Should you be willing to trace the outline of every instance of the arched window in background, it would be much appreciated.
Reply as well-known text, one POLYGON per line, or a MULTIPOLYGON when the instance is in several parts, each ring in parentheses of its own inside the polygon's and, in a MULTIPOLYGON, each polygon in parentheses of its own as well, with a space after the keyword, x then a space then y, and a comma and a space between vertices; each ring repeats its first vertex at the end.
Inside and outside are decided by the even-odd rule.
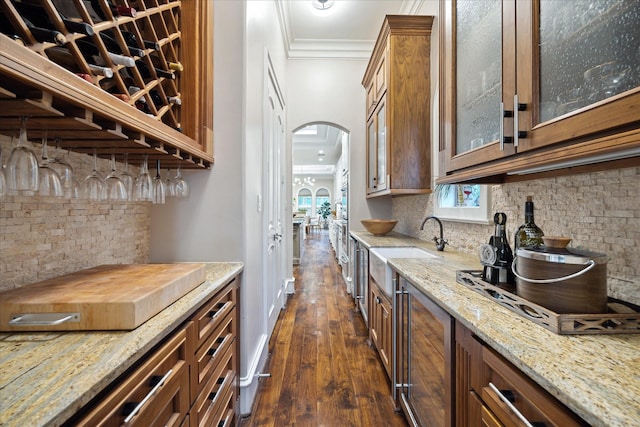
POLYGON ((322 206, 324 202, 329 202, 331 205, 330 195, 329 191, 325 188, 318 188, 320 189, 316 190, 315 197, 315 212, 317 212, 320 206, 322 206))
POLYGON ((306 188, 303 188, 298 191, 298 202, 297 200, 298 211, 302 211, 306 212, 311 213, 312 205, 312 194, 310 190, 306 188))

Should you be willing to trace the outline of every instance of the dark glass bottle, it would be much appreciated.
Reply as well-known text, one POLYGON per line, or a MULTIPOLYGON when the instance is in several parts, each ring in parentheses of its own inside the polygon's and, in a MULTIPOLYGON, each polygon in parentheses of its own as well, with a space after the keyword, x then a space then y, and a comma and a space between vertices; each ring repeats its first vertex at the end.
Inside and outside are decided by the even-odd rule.
POLYGON ((511 268, 513 260, 513 254, 508 241, 506 233, 506 214, 499 212, 494 215, 494 222, 495 226, 494 235, 491 237, 488 245, 483 245, 481 256, 481 262, 484 266, 483 271, 483 280, 500 287, 512 291, 516 282, 511 268))
POLYGON ((516 230, 514 242, 516 253, 518 248, 530 248, 537 247, 543 244, 542 237, 544 234, 542 230, 535 224, 534 215, 534 205, 532 200, 532 196, 527 196, 524 209, 525 213, 525 222, 516 230))
MULTIPOLYGON (((66 37, 61 32, 40 26, 33 22, 26 16, 21 15, 22 19, 36 41, 43 43, 47 42, 54 43, 62 47, 66 42, 66 37)), ((4 14, 0 14, 0 32, 7 35, 15 40, 21 39, 25 36, 17 31, 9 20, 4 14)))
MULTIPOLYGON (((137 13, 136 9, 130 7, 124 6, 115 5, 111 0, 105 0, 104 4, 105 3, 111 12, 114 17, 123 16, 135 17, 137 13)), ((102 8, 100 0, 91 0, 90 2, 93 9, 103 21, 108 19, 102 8)), ((85 4, 87 3, 85 0, 85 4)))
MULTIPOLYGON (((123 54, 122 48, 120 46, 114 38, 104 32, 100 32, 100 36, 107 49, 112 52, 119 54, 123 54)), ((127 47, 131 55, 138 57, 145 57, 145 51, 136 47, 131 46, 127 45, 127 47)))
MULTIPOLYGON (((18 12, 23 18, 26 17, 33 25, 51 30, 56 30, 46 11, 43 6, 21 2, 14 2, 13 4, 18 12)), ((83 22, 77 22, 67 18, 66 16, 58 11, 61 19, 68 31, 91 36, 94 34, 94 30, 92 26, 83 22)))

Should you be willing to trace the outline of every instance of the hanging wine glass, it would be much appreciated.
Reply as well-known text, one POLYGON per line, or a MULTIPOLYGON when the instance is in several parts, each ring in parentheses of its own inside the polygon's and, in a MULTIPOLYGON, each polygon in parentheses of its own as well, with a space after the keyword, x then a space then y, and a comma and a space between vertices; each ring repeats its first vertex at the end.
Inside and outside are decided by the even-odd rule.
POLYGON ((184 179, 181 172, 181 168, 182 167, 178 166, 177 173, 174 182, 175 196, 179 198, 183 198, 188 197, 190 192, 188 183, 184 179))
POLYGON ((166 177, 164 182, 165 182, 166 197, 175 197, 175 184, 173 180, 171 178, 171 169, 167 169, 166 177))
POLYGON ((121 179, 116 169, 115 155, 113 152, 111 155, 111 171, 105 179, 104 184, 104 200, 115 201, 126 201, 128 198, 127 190, 125 184, 121 179))
POLYGON ((26 194, 34 194, 38 189, 39 180, 38 171, 39 167, 37 157, 31 148, 27 138, 26 117, 21 117, 21 123, 20 134, 17 145, 12 151, 7 163, 6 170, 6 175, 8 191, 15 194, 22 192, 26 194))
POLYGON ((124 170, 120 171, 119 175, 126 189, 128 197, 128 200, 134 200, 134 188, 135 178, 129 171, 128 158, 128 154, 124 154, 124 170))
POLYGON ((148 171, 148 156, 144 154, 140 170, 138 177, 136 179, 134 187, 134 200, 139 201, 152 201, 152 179, 148 171))
POLYGON ((64 193, 63 187, 59 176, 55 169, 50 165, 50 161, 48 157, 47 144, 47 134, 45 130, 42 140, 42 160, 40 164, 38 173, 39 177, 38 195, 45 196, 62 197, 64 193))
POLYGON ((65 197, 72 198, 74 193, 74 186, 78 187, 74 179, 73 168, 68 160, 69 149, 65 152, 64 157, 60 154, 59 139, 55 139, 56 143, 53 159, 49 158, 49 165, 55 169, 59 176, 63 189, 65 197))
POLYGON ((86 199, 94 201, 99 201, 102 199, 104 188, 103 180, 98 173, 97 168, 97 151, 94 147, 93 153, 93 157, 94 163, 92 172, 86 177, 82 183, 81 190, 81 196, 86 199))
POLYGON ((0 200, 4 199, 4 197, 7 193, 7 184, 5 175, 4 170, 4 166, 2 162, 2 157, 1 146, 0 148, 0 200))
POLYGON ((153 195, 152 202, 155 204, 164 204, 166 195, 165 188, 165 184, 160 174, 160 160, 157 160, 156 167, 156 175, 153 181, 153 187, 152 191, 153 195))

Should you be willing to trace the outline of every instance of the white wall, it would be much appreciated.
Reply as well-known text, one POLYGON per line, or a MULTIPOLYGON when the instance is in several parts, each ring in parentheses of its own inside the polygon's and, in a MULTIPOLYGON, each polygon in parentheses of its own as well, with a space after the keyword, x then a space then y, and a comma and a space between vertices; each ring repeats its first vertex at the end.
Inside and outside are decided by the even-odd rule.
POLYGON ((391 203, 387 197, 368 201, 365 196, 366 172, 365 168, 366 142, 365 92, 361 83, 368 61, 355 61, 323 59, 319 60, 296 60, 287 61, 287 122, 289 131, 287 136, 288 150, 291 151, 292 131, 307 123, 320 121, 335 124, 349 132, 349 168, 350 172, 349 209, 350 229, 363 230, 360 219, 376 217, 386 218, 391 216, 391 203))
POLYGON ((187 178, 192 187, 191 197, 187 200, 172 200, 166 205, 153 208, 151 224, 151 262, 198 261, 241 261, 245 264, 241 288, 241 349, 240 353, 241 413, 249 413, 257 390, 256 371, 260 370, 266 359, 268 339, 264 319, 264 305, 262 236, 266 233, 263 229, 263 213, 258 211, 258 197, 263 196, 262 143, 263 107, 266 51, 270 56, 280 84, 284 89, 286 72, 284 51, 280 34, 275 2, 270 1, 216 1, 214 5, 214 163, 211 172, 190 172, 187 178))

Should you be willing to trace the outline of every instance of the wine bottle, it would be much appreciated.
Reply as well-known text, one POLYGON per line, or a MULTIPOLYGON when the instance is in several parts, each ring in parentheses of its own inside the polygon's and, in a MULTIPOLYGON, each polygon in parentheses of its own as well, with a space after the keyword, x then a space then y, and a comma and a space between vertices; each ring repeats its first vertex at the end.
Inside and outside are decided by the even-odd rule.
MULTIPOLYGON (((21 2, 14 2, 13 5, 22 17, 27 17, 34 25, 51 30, 55 30, 55 25, 51 20, 44 7, 39 5, 21 2)), ((94 36, 94 30, 92 26, 83 22, 77 22, 67 18, 64 14, 59 11, 57 11, 63 23, 68 31, 90 36, 94 36)))
MULTIPOLYGON (((149 68, 145 62, 141 60, 137 60, 136 65, 140 73, 144 79, 155 79, 156 77, 151 74, 149 68)), ((158 78, 159 77, 174 80, 176 78, 174 73, 158 68, 154 67, 154 70, 158 78)))
MULTIPOLYGON (((132 32, 126 31, 119 29, 125 41, 129 47, 136 47, 140 46, 137 36, 132 32)), ((160 44, 154 41, 142 40, 142 45, 146 49, 151 49, 156 51, 160 51, 160 44)), ((113 36, 110 32, 109 34, 113 36)))
MULTIPOLYGON (((87 60, 92 60, 95 64, 103 66, 107 64, 96 44, 85 39, 80 39, 75 42, 87 60)), ((135 60, 131 57, 110 52, 106 52, 108 56, 113 63, 117 65, 122 65, 127 67, 131 67, 135 66, 135 60)))
MULTIPOLYGON (((84 74, 80 68, 75 58, 67 48, 61 47, 53 47, 46 50, 45 52, 48 58, 54 62, 77 74, 84 74)), ((108 78, 113 78, 113 72, 110 67, 105 67, 92 63, 88 63, 89 68, 94 75, 101 75, 108 78)), ((81 75, 81 77, 86 79, 86 77, 81 75)))
MULTIPOLYGON (((123 16, 136 17, 137 13, 136 9, 130 7, 124 6, 120 6, 116 5, 110 0, 90 0, 90 3, 93 9, 101 19, 102 21, 109 20, 104 11, 100 3, 104 3, 109 9, 114 17, 123 16)), ((83 1, 86 5, 87 0, 83 1)))
MULTIPOLYGON (((115 39, 109 35, 104 32, 100 32, 100 36, 105 45, 108 50, 118 54, 123 54, 122 49, 115 39)), ((131 55, 139 57, 145 57, 145 51, 136 47, 127 46, 131 55)))
POLYGON ((544 234, 542 230, 535 224, 534 215, 534 205, 532 200, 532 196, 527 196, 524 209, 525 213, 525 223, 519 226, 515 233, 514 243, 516 251, 520 248, 530 248, 539 246, 543 244, 542 237, 544 234))
MULTIPOLYGON (((22 20, 29 29, 35 40, 42 43, 47 42, 54 43, 62 47, 66 42, 66 38, 61 32, 47 28, 42 27, 35 24, 26 16, 22 16, 22 20)), ((16 30, 5 14, 0 14, 0 32, 7 35, 16 41, 17 38, 22 39, 21 35, 17 34, 16 30)))
POLYGON ((173 71, 179 71, 177 72, 183 71, 184 67, 180 62, 174 61, 169 61, 165 62, 158 56, 154 54, 149 55, 152 62, 156 68, 172 70, 173 71))
POLYGON ((511 268, 513 260, 513 253, 508 242, 506 231, 506 224, 507 218, 505 213, 497 212, 494 216, 494 223, 495 225, 494 234, 490 239, 489 244, 485 245, 481 248, 481 262, 484 266, 483 271, 483 280, 487 282, 508 290, 512 290, 515 283, 515 279, 511 268))

